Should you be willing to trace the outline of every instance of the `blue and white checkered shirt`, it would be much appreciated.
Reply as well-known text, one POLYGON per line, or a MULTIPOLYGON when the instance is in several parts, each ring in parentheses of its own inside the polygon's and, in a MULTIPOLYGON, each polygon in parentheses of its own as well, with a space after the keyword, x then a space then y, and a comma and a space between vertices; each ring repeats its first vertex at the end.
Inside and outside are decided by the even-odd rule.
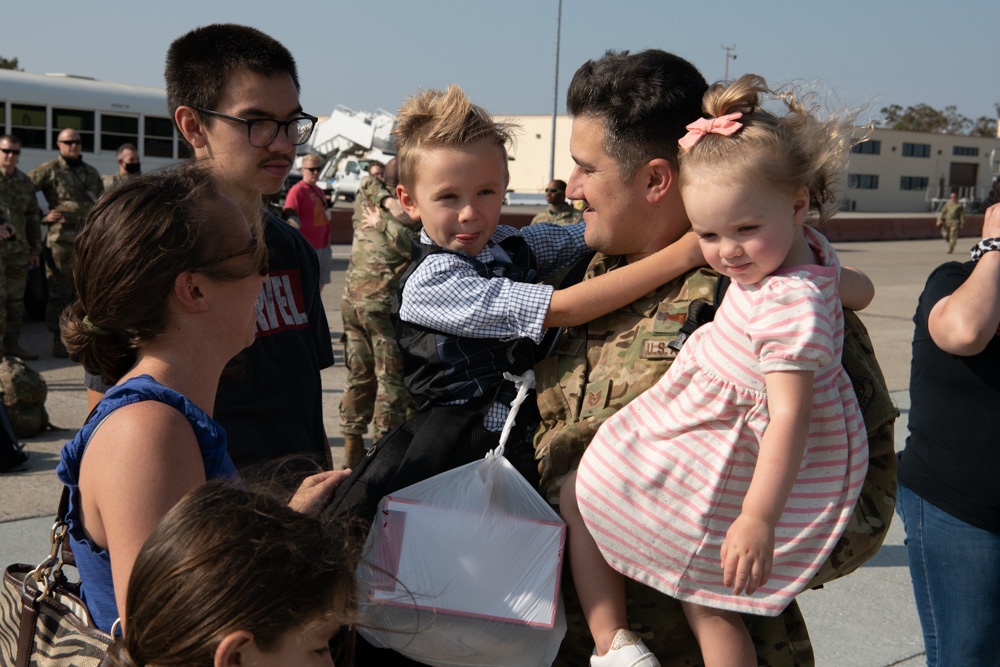
MULTIPOLYGON (((427 257, 408 279, 401 295, 399 316, 402 320, 448 334, 471 338, 491 338, 503 341, 526 337, 539 344, 545 333, 544 322, 554 288, 550 285, 516 282, 506 277, 482 278, 473 266, 452 253, 441 252, 427 257)), ((584 256, 589 250, 584 241, 585 222, 570 225, 536 224, 520 230, 507 226, 498 226, 486 247, 474 257, 485 265, 497 259, 509 260, 505 251, 495 244, 510 236, 520 234, 534 253, 539 281, 584 256)), ((487 429, 496 431, 502 427, 508 408, 494 403, 484 422, 487 429)), ((436 245, 422 229, 420 239, 423 244, 436 245)))

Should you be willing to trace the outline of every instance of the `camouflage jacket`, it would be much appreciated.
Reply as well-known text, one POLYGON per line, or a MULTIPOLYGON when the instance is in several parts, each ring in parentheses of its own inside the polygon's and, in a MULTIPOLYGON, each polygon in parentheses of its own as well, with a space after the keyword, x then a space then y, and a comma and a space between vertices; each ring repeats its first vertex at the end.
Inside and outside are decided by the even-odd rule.
MULTIPOLYGON (((539 461, 542 493, 553 503, 557 500, 559 488, 566 475, 576 468, 583 453, 601 424, 618 410, 651 386, 667 371, 677 353, 666 345, 675 339, 686 318, 690 302, 700 298, 712 304, 718 275, 709 269, 698 269, 661 287, 630 305, 578 327, 568 328, 563 332, 552 355, 535 366, 537 398, 542 421, 535 438, 536 457, 539 461)), ((597 254, 588 268, 585 280, 604 274, 624 264, 624 258, 597 254)))
POLYGON ((103 183, 100 175, 94 167, 83 163, 75 169, 69 167, 64 159, 60 156, 38 166, 30 172, 29 177, 35 188, 42 193, 48 203, 50 210, 60 210, 64 216, 64 224, 79 226, 83 223, 91 208, 103 191, 103 183))
POLYGON ((350 261, 345 278, 345 299, 354 302, 363 300, 371 304, 382 304, 388 312, 400 278, 410 262, 412 239, 421 226, 404 215, 402 220, 381 209, 381 218, 375 226, 366 225, 363 219, 365 207, 372 206, 379 207, 384 199, 393 196, 381 180, 366 176, 360 185, 355 201, 355 212, 352 220, 354 228, 350 261))
POLYGON ((137 176, 138 175, 115 173, 113 174, 102 176, 102 183, 105 192, 120 185, 137 176))
POLYGON ((15 236, 6 242, 8 252, 22 252, 26 254, 38 254, 41 250, 40 227, 41 214, 36 199, 34 187, 28 176, 16 169, 9 177, 0 169, 0 216, 5 216, 13 225, 16 231, 15 236))
POLYGON ((548 222, 563 225, 576 223, 583 220, 582 212, 573 207, 572 205, 564 202, 561 206, 554 211, 550 207, 535 215, 530 224, 548 222))
POLYGON ((964 226, 964 207, 961 203, 948 201, 942 205, 938 215, 938 221, 950 225, 954 224, 960 226, 964 226))

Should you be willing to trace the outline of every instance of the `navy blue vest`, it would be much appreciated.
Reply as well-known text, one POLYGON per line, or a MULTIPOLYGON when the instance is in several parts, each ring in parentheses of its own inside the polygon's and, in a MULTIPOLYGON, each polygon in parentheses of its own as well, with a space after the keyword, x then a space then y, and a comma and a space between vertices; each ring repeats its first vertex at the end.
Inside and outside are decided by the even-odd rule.
POLYGON ((521 236, 510 236, 498 244, 511 260, 495 259, 487 264, 465 254, 414 241, 411 264, 403 275, 392 305, 391 314, 404 364, 404 382, 418 406, 484 398, 509 403, 515 395, 512 383, 503 380, 503 372, 521 374, 541 358, 540 348, 528 339, 501 341, 494 339, 461 337, 402 321, 399 317, 401 295, 409 277, 429 255, 439 252, 450 252, 468 262, 484 278, 505 277, 516 282, 533 282, 537 275, 534 254, 521 236))

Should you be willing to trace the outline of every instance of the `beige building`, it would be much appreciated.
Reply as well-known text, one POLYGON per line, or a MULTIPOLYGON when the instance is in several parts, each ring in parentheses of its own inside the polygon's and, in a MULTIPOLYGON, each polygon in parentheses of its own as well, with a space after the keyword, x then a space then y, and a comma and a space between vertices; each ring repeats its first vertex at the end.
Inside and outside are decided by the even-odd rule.
MULTIPOLYGON (((929 212, 953 190, 965 201, 983 201, 994 179, 1000 174, 1000 139, 880 129, 875 129, 870 140, 853 148, 841 180, 840 195, 845 209, 860 212, 929 212)), ((519 124, 510 165, 510 189, 519 193, 542 193, 549 180, 549 167, 552 145, 552 118, 548 115, 499 116, 498 119, 519 124)), ((574 167, 569 151, 571 117, 557 116, 554 178, 568 181, 574 167)))

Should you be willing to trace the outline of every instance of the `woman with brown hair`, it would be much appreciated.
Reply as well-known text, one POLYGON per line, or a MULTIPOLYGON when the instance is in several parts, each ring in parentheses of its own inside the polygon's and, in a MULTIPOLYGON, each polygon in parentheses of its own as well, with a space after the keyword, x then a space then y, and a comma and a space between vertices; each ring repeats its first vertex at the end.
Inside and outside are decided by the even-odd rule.
POLYGON ((299 514, 271 497, 239 489, 222 481, 209 483, 190 493, 170 510, 139 552, 129 581, 126 607, 129 623, 124 635, 110 647, 111 664, 121 667, 204 667, 231 665, 334 665, 328 642, 345 626, 353 622, 355 605, 354 550, 345 533, 313 516, 299 514))
MULTIPOLYGON (((107 631, 124 610, 126 586, 138 549, 162 517, 181 497, 210 479, 237 476, 227 452, 225 431, 211 418, 219 379, 228 361, 253 342, 257 299, 267 267, 267 252, 260 233, 260 220, 247 220, 237 203, 222 194, 210 174, 194 167, 137 178, 107 194, 96 204, 76 242, 74 272, 78 300, 62 314, 61 330, 71 357, 113 385, 76 437, 63 448, 57 474, 71 494, 67 519, 71 543, 81 576, 83 596, 98 626, 107 631)), ((290 504, 304 511, 323 501, 344 475, 322 472, 305 480, 290 504)))

